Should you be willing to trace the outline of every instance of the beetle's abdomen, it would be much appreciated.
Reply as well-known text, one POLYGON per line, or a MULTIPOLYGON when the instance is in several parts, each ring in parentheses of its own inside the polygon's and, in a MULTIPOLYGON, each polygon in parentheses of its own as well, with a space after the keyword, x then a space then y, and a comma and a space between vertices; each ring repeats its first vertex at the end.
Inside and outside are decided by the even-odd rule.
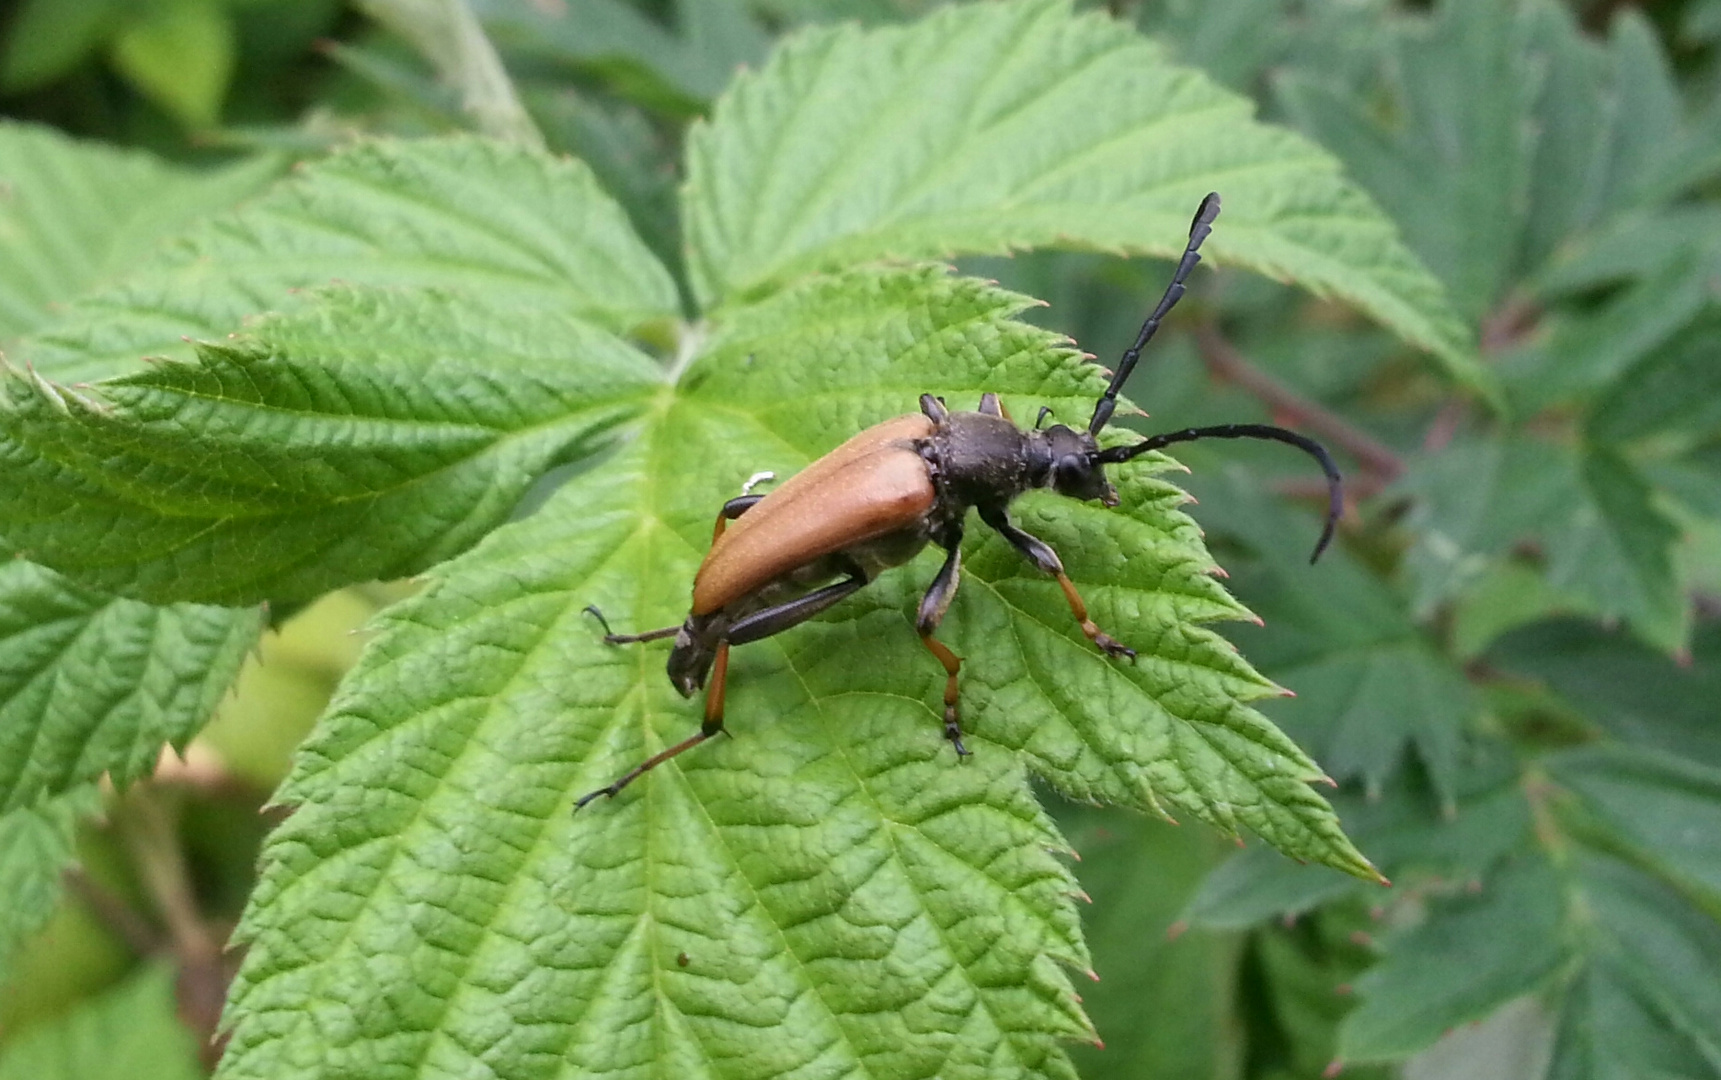
POLYGON ((784 483, 731 524, 710 550, 695 579, 692 613, 696 616, 713 612, 768 583, 824 557, 880 537, 917 526, 934 505, 936 494, 927 465, 912 443, 932 433, 931 420, 913 415, 896 418, 862 432, 784 483))

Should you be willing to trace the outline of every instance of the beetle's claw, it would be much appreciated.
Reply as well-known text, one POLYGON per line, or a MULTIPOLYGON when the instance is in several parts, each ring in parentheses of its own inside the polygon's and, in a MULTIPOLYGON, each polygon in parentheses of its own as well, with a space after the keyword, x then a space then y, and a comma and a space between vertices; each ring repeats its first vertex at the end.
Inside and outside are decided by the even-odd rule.
POLYGON ((615 640, 616 636, 599 608, 595 605, 587 605, 582 612, 588 613, 598 620, 605 632, 604 640, 606 644, 615 645, 620 643, 615 640))
POLYGON ((588 804, 601 796, 613 798, 617 793, 618 788, 614 785, 592 791, 575 801, 572 813, 576 813, 588 804))
POLYGON ((958 755, 959 762, 971 756, 971 752, 965 746, 962 739, 962 735, 954 708, 948 708, 945 715, 944 728, 945 737, 949 740, 958 755))
POLYGON ((1127 646, 1102 633, 1096 636, 1094 640, 1096 645, 1108 655, 1114 658, 1125 658, 1133 662, 1137 655, 1136 651, 1127 646))

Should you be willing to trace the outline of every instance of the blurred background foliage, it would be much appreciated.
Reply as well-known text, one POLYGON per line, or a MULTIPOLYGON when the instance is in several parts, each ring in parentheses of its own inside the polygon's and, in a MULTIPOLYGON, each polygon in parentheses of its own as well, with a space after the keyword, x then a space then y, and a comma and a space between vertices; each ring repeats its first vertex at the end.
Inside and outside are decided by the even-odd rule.
MULTIPOLYGON (((1184 450, 1199 518, 1238 595, 1265 619, 1228 630, 1243 652, 1298 695, 1268 708, 1331 772, 1348 830, 1396 883, 1389 891, 1117 811, 1061 807, 1093 905, 1087 928, 1101 980, 1083 995, 1107 1047, 1078 1050, 1084 1077, 1721 1077, 1721 217, 1721 0, 1634 4, 1607 0, 1151 0, 1110 5, 1179 57, 1256 100, 1262 115, 1301 129, 1341 158, 1445 284, 1507 390, 1504 412, 1462 394, 1390 336, 1346 310, 1247 274, 1205 273, 1128 391, 1163 427, 1259 419, 1297 426, 1335 447, 1351 481, 1342 541, 1316 571, 1303 564, 1318 498, 1296 459, 1249 444, 1184 450)), ((276 621, 205 734, 75 834, 80 860, 58 914, 9 965, 0 992, 0 1077, 195 1076, 218 1052, 207 1042, 233 960, 220 949, 247 896, 270 789, 364 639, 354 631, 403 587, 346 590, 276 621)), ((439 0, 21 0, 0 20, 0 114, 194 165, 312 157, 361 133, 420 134, 465 126, 461 103, 398 29, 436 15, 439 0)), ((681 139, 740 64, 757 64, 777 34, 808 21, 902 21, 930 5, 890 0, 471 0, 549 147, 588 160, 660 256, 679 268, 674 196, 681 139)), ((1121 352, 1165 278, 1164 266, 1077 254, 1036 254, 963 265, 1052 303, 1037 315, 1104 359, 1121 352)), ((55 842, 54 837, 0 835, 0 845, 55 842)))

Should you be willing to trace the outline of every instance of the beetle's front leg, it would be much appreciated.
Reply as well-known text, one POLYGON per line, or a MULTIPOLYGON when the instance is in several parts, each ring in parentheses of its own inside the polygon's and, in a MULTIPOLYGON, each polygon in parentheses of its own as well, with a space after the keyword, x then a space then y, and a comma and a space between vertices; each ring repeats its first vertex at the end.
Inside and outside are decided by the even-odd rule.
POLYGON ((980 507, 979 512, 983 521, 1002 535, 1042 571, 1055 577, 1063 591, 1074 616, 1089 640, 1110 656, 1135 658, 1136 652, 1106 634, 1090 619, 1085 603, 1066 573, 1059 557, 1049 545, 1013 525, 1003 507, 980 507))
POLYGON ((944 734, 961 758, 970 755, 962 740, 959 719, 959 697, 958 676, 961 660, 946 645, 932 637, 953 599, 959 584, 961 529, 957 526, 940 541, 948 550, 947 557, 924 596, 919 608, 916 625, 923 644, 940 662, 948 673, 944 697, 944 734))

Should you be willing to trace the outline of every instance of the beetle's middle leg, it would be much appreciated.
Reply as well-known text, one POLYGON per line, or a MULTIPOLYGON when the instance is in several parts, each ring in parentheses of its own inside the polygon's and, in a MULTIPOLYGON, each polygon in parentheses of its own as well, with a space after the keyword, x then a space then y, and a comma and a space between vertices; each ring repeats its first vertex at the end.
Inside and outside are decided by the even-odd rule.
POLYGON ((939 541, 948 551, 947 557, 924 596, 917 614, 916 626, 924 645, 942 664, 947 674, 944 696, 944 733, 961 759, 970 755, 962 740, 959 719, 959 690, 958 677, 961 661, 947 646, 933 637, 957 591, 960 575, 960 546, 962 535, 961 527, 954 527, 939 541))
POLYGON ((1136 652, 1104 633, 1090 618, 1085 603, 1066 573, 1059 557, 1049 545, 1012 524, 1005 509, 982 507, 978 509, 983 521, 1002 535, 1042 571, 1056 578, 1076 619, 1089 640, 1110 656, 1134 659, 1136 652))

